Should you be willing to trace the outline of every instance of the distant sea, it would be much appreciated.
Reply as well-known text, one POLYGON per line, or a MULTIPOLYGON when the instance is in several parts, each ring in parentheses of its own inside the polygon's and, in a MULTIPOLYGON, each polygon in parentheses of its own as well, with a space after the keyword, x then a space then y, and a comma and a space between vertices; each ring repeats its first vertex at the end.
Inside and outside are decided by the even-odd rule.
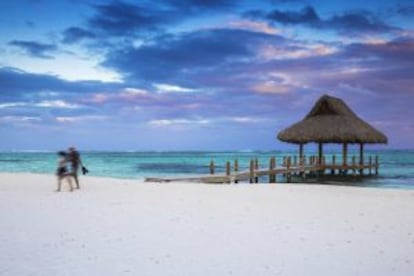
MULTIPOLYGON (((280 167, 283 156, 297 154, 297 152, 265 151, 236 151, 202 152, 191 151, 185 152, 94 152, 81 152, 83 162, 90 171, 89 175, 94 176, 130 179, 141 179, 147 177, 178 176, 188 176, 196 174, 209 174, 208 165, 212 159, 217 166, 216 173, 224 172, 225 161, 238 159, 240 170, 247 170, 250 158, 258 158, 261 167, 267 168, 270 157, 275 156, 280 167)), ((380 159, 379 175, 375 177, 358 177, 315 179, 310 179, 310 182, 332 184, 407 189, 414 189, 414 150, 383 150, 381 151, 366 151, 365 157, 378 155, 380 159)), ((0 152, 0 172, 20 172, 50 174, 54 174, 56 170, 57 158, 56 152, 0 152)), ((327 160, 331 160, 332 153, 326 153, 327 160)), ((338 161, 343 157, 336 155, 338 161)), ((281 175, 278 181, 283 182, 281 175)), ((267 183, 266 178, 261 183, 267 183)), ((349 157, 351 162, 352 152, 349 157)))

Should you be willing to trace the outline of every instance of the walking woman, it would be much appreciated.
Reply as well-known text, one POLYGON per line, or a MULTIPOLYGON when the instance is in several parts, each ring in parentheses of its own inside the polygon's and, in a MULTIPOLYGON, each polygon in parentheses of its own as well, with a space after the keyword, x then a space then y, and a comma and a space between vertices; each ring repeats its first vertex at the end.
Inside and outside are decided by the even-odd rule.
POLYGON ((73 175, 69 173, 67 169, 68 156, 66 152, 64 151, 59 151, 58 154, 59 157, 58 162, 58 166, 56 174, 58 179, 58 186, 56 191, 59 192, 61 191, 61 183, 64 178, 66 178, 68 182, 70 189, 71 193, 73 191, 73 187, 71 178, 72 176, 73 175))

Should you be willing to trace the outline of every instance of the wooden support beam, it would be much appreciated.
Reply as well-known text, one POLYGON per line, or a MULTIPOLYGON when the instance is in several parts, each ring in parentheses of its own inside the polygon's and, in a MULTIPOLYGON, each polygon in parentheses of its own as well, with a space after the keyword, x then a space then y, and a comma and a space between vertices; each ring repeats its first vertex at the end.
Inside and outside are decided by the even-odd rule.
POLYGON ((354 154, 352 157, 352 167, 353 175, 356 175, 356 158, 354 154))
MULTIPOLYGON (((336 158, 335 153, 332 157, 332 165, 335 166, 336 166, 336 158)), ((335 174, 335 170, 333 167, 331 170, 331 175, 334 175, 335 174)))
POLYGON ((348 144, 346 143, 343 144, 343 149, 342 153, 343 157, 343 165, 345 166, 347 165, 348 151, 348 144))
POLYGON ((216 174, 215 173, 215 167, 213 159, 210 163, 209 168, 211 176, 212 175, 216 174))
POLYGON ((303 158, 304 154, 303 155, 304 149, 304 144, 299 144, 299 157, 300 159, 303 158))
POLYGON ((372 156, 369 156, 369 175, 372 175, 372 156))
POLYGON ((250 183, 253 183, 254 179, 253 180, 254 176, 254 163, 253 159, 250 160, 249 173, 250 174, 249 179, 250 183))
MULTIPOLYGON (((259 163, 257 158, 255 158, 255 162, 254 166, 256 172, 257 171, 259 170, 259 163)), ((255 178, 255 183, 258 183, 259 182, 259 178, 257 175, 255 178)))
POLYGON ((275 175, 274 171, 275 167, 275 157, 271 157, 269 161, 269 183, 275 183, 275 175))
POLYGON ((362 167, 364 164, 364 144, 362 143, 360 143, 360 157, 359 164, 361 167, 359 171, 361 176, 362 174, 363 176, 363 167, 362 167))
POLYGON ((375 175, 378 175, 379 163, 379 158, 377 154, 375 157, 375 175))
POLYGON ((287 178, 287 182, 290 183, 291 181, 291 174, 290 170, 291 164, 291 159, 290 155, 287 159, 287 167, 286 165, 287 170, 286 174, 287 178))
MULTIPOLYGON (((237 176, 237 173, 239 170, 238 160, 236 158, 234 161, 234 171, 237 176)), ((238 181, 239 180, 235 179, 234 183, 238 183, 238 181)))
POLYGON ((231 173, 231 166, 229 161, 227 161, 226 164, 226 174, 228 177, 231 173))
MULTIPOLYGON (((347 160, 348 158, 348 144, 346 143, 344 143, 343 146, 342 154, 343 158, 343 165, 345 168, 348 164, 347 160)), ((347 170, 346 168, 342 170, 342 174, 345 175, 347 174, 347 170)))
MULTIPOLYGON (((272 158, 273 162, 273 167, 275 171, 277 167, 277 159, 274 157, 272 158)), ((275 172, 273 175, 273 182, 276 183, 277 181, 277 175, 275 172)))

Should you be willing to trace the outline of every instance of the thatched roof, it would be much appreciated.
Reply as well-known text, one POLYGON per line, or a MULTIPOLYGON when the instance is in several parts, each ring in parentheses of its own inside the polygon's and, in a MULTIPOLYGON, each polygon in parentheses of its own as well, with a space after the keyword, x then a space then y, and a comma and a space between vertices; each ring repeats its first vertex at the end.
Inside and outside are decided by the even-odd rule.
POLYGON ((324 95, 318 101, 306 117, 301 121, 282 131, 278 134, 278 138, 282 141, 299 144, 311 142, 334 143, 387 143, 387 137, 382 133, 358 117, 341 99, 324 95))

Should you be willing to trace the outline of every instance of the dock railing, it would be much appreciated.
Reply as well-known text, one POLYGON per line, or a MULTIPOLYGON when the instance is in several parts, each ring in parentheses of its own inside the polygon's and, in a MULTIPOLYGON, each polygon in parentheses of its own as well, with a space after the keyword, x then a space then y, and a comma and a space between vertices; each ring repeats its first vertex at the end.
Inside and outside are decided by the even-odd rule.
POLYGON ((315 176, 322 177, 328 173, 332 176, 336 175, 371 176, 374 174, 378 176, 379 166, 379 158, 377 154, 374 158, 370 155, 367 160, 360 159, 357 164, 355 155, 351 157, 351 162, 348 160, 343 160, 342 164, 338 164, 336 155, 332 155, 331 163, 326 161, 326 156, 322 156, 321 160, 316 156, 292 156, 284 156, 281 158, 282 162, 280 166, 277 163, 277 157, 269 157, 268 165, 265 168, 260 166, 258 158, 253 158, 249 160, 248 170, 240 171, 239 160, 236 159, 232 162, 226 161, 224 165, 224 173, 217 174, 216 171, 217 166, 213 160, 208 164, 209 174, 195 177, 169 178, 147 178, 146 181, 153 182, 192 181, 210 183, 237 183, 244 181, 251 183, 258 183, 260 179, 268 179, 268 183, 276 183, 279 176, 287 182, 292 182, 292 177, 300 177, 301 181, 306 182, 306 178, 315 176))

